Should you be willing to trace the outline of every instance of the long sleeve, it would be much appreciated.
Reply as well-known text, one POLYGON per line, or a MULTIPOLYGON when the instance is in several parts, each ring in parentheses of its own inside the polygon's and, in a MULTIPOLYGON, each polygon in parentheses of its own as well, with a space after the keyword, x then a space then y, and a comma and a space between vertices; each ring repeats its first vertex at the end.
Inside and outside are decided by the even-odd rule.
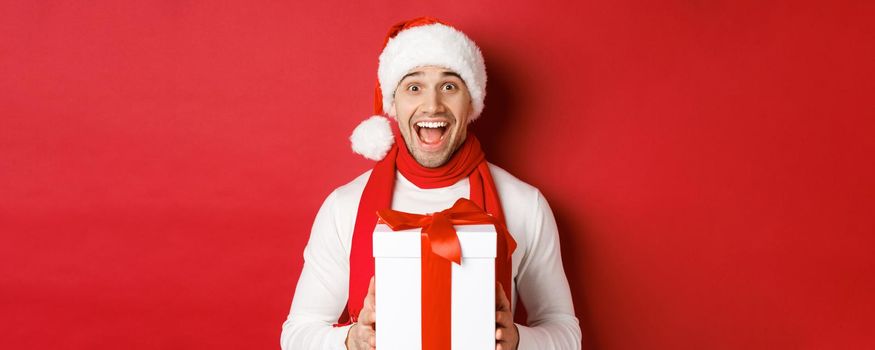
MULTIPOLYGON (((498 186, 508 223, 519 236, 515 236, 525 249, 516 263, 515 288, 513 299, 521 298, 528 312, 528 327, 518 325, 520 336, 519 350, 544 350, 581 349, 581 331, 574 313, 569 287, 561 261, 558 232, 553 214, 542 194, 534 188, 514 178, 504 170, 491 165, 490 169, 498 186)), ((348 296, 349 270, 349 252, 356 212, 361 195, 370 174, 366 172, 348 184, 340 187, 326 198, 315 219, 308 243, 304 250, 304 265, 296 287, 288 318, 283 324, 281 338, 282 350, 332 349, 345 350, 345 341, 350 326, 336 328, 332 327, 344 309, 348 296)), ((420 189, 399 175, 395 185, 392 208, 413 213, 425 213, 439 211, 451 206, 455 200, 469 193, 467 178, 449 187, 434 189, 420 189)))
POLYGON ((348 257, 338 233, 337 216, 337 191, 326 198, 315 219, 308 243, 304 250, 304 265, 296 287, 289 315, 282 326, 281 345, 282 350, 331 349, 346 350, 345 342, 350 326, 340 327, 332 326, 341 314, 348 296, 348 286, 349 266, 348 257))
POLYGON ((551 209, 542 194, 538 190, 536 210, 530 231, 532 235, 530 250, 522 260, 517 277, 516 284, 519 295, 525 305, 528 316, 528 327, 517 324, 519 330, 520 340, 518 350, 546 350, 581 349, 581 332, 578 320, 575 315, 569 286, 562 264, 557 226, 551 209))

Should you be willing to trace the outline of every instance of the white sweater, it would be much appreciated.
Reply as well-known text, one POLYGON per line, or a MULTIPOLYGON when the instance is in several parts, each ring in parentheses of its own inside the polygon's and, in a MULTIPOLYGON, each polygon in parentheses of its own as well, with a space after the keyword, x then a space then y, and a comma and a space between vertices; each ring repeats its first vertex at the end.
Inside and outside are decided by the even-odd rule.
MULTIPOLYGON (((581 349, 581 332, 574 311, 569 287, 561 260, 558 233, 554 217, 545 199, 538 189, 519 180, 495 165, 489 164, 499 195, 508 228, 519 246, 513 254, 513 282, 512 309, 516 310, 517 295, 523 299, 528 315, 528 326, 517 325, 520 335, 519 350, 554 349, 581 349)), ((326 198, 315 219, 308 243, 303 254, 305 260, 288 316, 282 327, 281 346, 284 350, 325 349, 346 349, 345 342, 350 326, 332 327, 344 310, 348 295, 349 271, 349 258, 354 225, 361 194, 370 175, 369 171, 337 189, 326 198)), ((469 197, 469 182, 466 178, 450 186, 436 189, 420 189, 396 171, 397 178, 392 201, 392 209, 421 214, 435 212, 449 208, 459 197, 469 197)))

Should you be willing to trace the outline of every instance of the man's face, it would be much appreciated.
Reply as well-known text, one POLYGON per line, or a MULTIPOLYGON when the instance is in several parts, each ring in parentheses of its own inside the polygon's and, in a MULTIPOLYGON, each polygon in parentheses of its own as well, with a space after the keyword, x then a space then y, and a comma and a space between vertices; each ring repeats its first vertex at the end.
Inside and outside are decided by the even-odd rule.
POLYGON ((455 73, 444 68, 433 66, 424 66, 411 69, 396 87, 393 105, 388 113, 397 119, 400 131, 410 152, 417 162, 426 167, 437 167, 445 164, 455 151, 465 140, 469 115, 472 110, 470 94, 463 80, 455 73))

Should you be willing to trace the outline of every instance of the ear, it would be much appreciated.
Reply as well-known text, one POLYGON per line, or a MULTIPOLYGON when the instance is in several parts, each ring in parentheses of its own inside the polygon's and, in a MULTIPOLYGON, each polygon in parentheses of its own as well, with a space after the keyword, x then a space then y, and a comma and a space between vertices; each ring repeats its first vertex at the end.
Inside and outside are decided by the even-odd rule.
POLYGON ((391 107, 390 105, 390 110, 388 111, 388 115, 392 117, 397 119, 396 116, 396 110, 395 103, 393 100, 391 107))

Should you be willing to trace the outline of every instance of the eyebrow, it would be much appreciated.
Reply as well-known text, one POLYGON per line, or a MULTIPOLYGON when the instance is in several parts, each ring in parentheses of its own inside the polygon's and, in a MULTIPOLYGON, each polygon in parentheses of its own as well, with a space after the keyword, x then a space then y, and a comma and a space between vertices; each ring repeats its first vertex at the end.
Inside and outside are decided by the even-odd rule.
POLYGON ((454 72, 450 71, 446 71, 442 73, 442 76, 446 77, 447 76, 453 76, 461 80, 463 80, 460 75, 454 72))
POLYGON ((409 77, 414 76, 420 76, 424 74, 422 71, 415 71, 417 72, 413 72, 409 73, 402 77, 403 78, 399 81, 403 81, 409 77))
MULTIPOLYGON (((409 77, 415 76, 419 76, 424 75, 424 72, 420 71, 415 71, 417 72, 413 72, 409 73, 402 77, 403 78, 399 81, 403 81, 409 77)), ((463 80, 460 75, 454 72, 450 71, 446 71, 442 72, 442 77, 451 76, 455 77, 461 80, 463 80)))

